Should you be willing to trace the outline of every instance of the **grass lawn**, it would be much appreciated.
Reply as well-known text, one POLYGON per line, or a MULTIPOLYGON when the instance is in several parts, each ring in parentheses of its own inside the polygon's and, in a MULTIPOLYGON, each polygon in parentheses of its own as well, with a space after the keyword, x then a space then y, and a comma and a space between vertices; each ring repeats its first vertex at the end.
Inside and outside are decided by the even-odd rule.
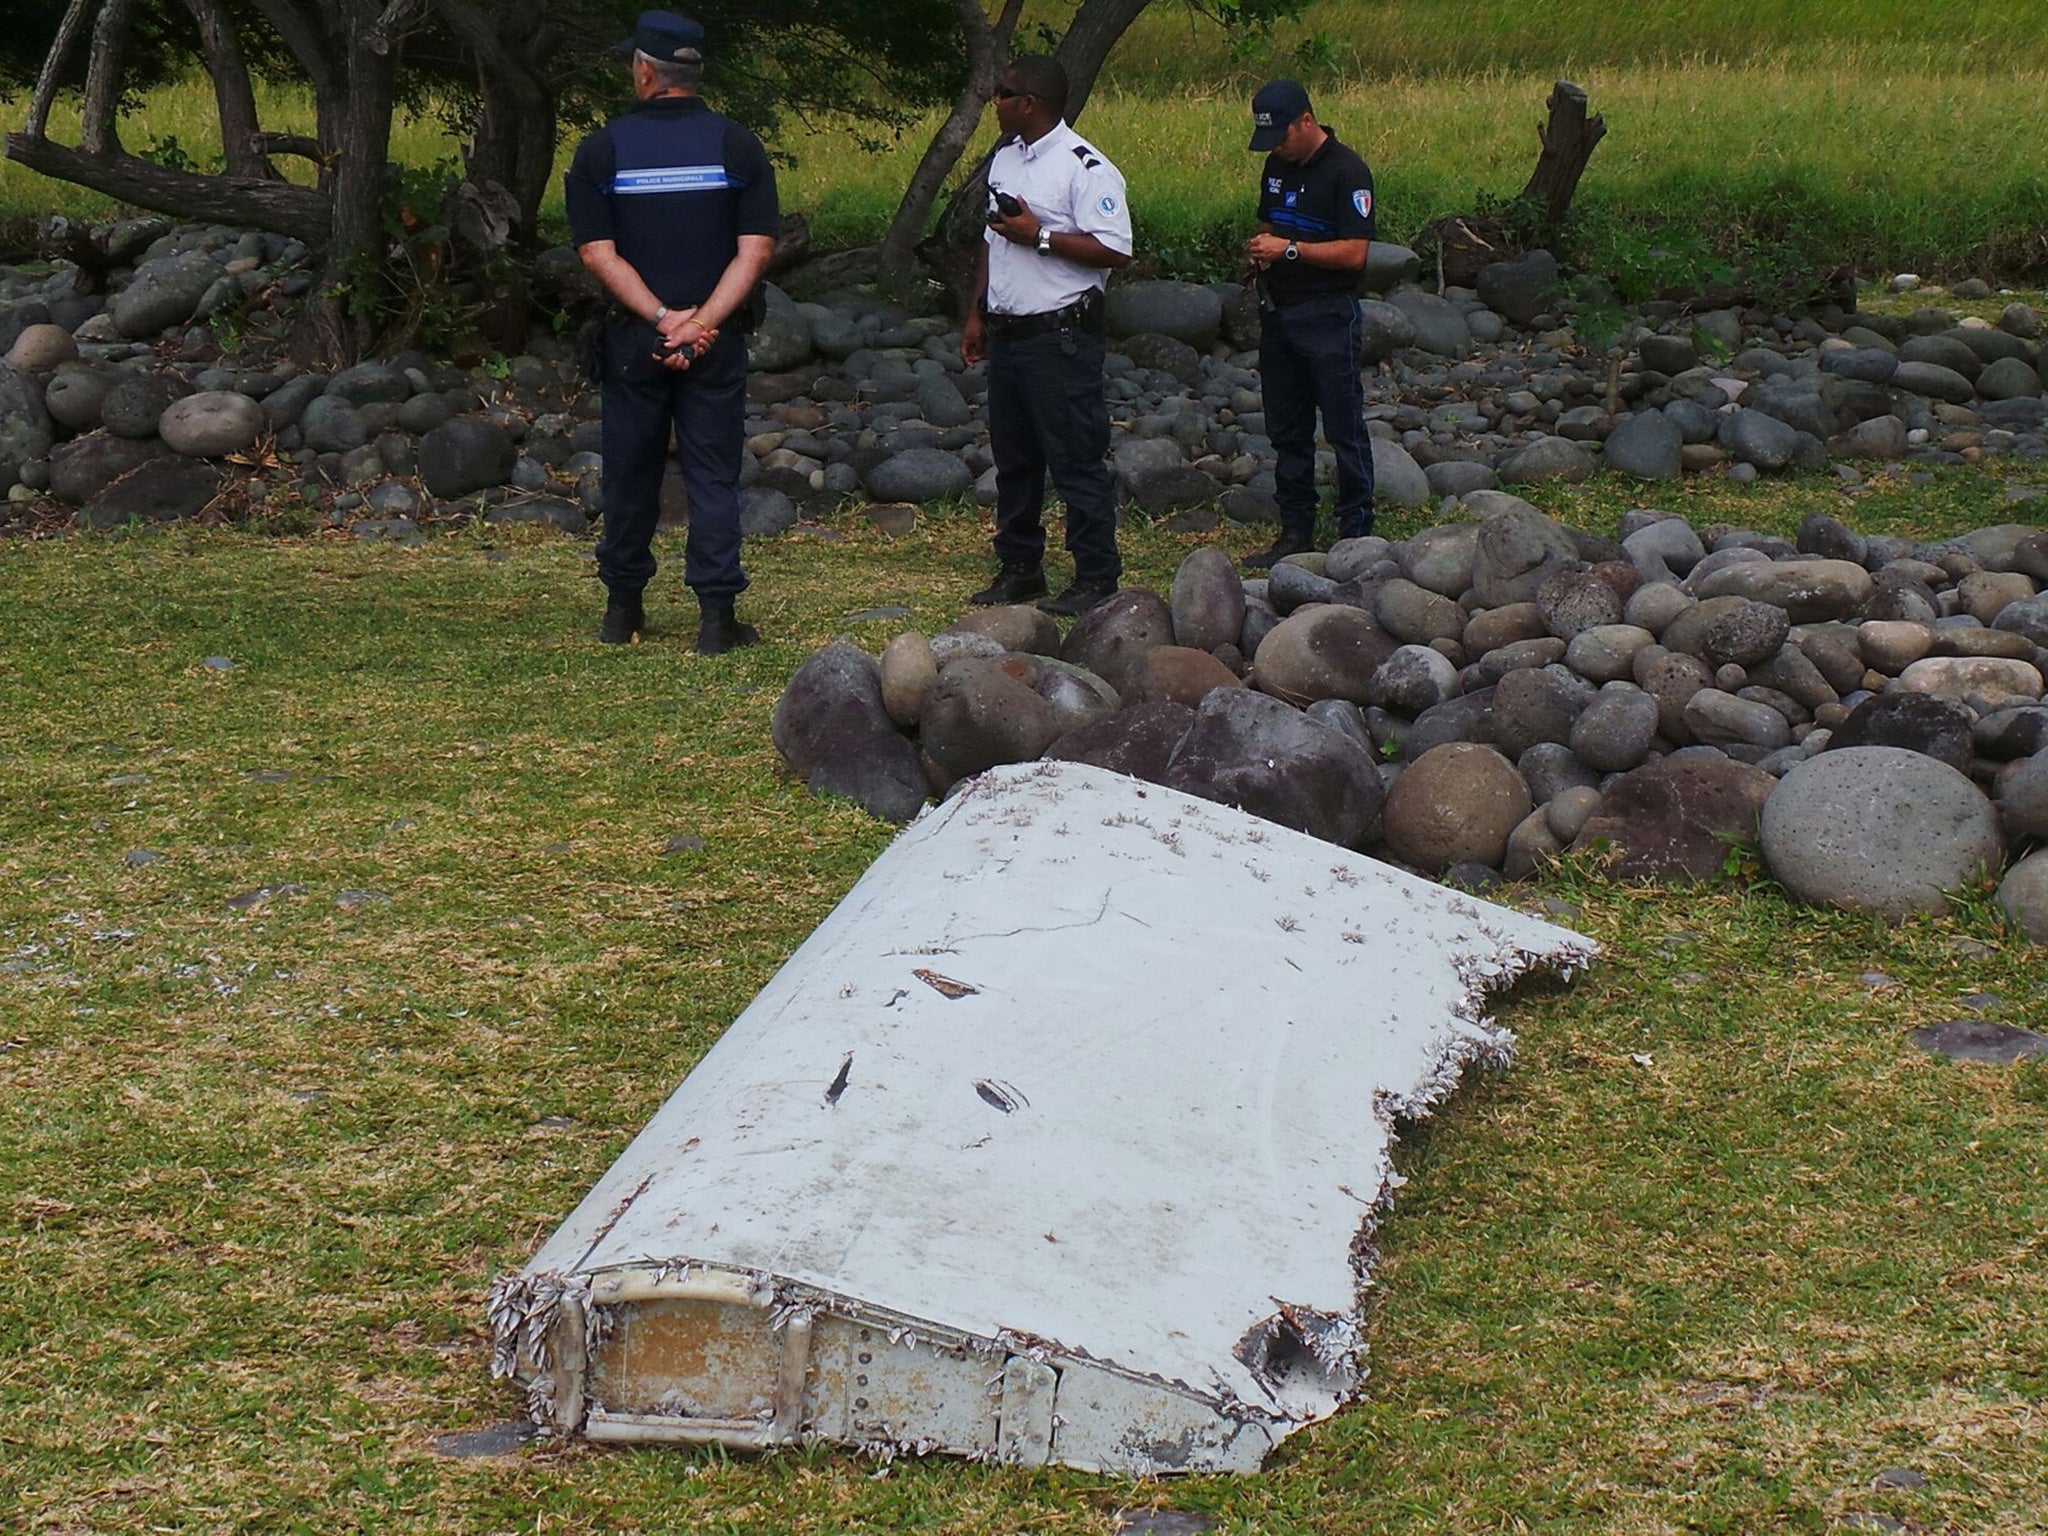
MULTIPOLYGON (((1451 0, 1422 7, 1385 0, 1322 0, 1248 53, 1179 5, 1154 6, 1115 51, 1081 125, 1125 171, 1145 270, 1200 279, 1228 275, 1255 202, 1256 163, 1245 149, 1250 89, 1270 73, 1298 73, 1312 85, 1320 113, 1375 166, 1381 237, 1409 241, 1429 219, 1519 191, 1537 154, 1536 127, 1553 80, 1565 74, 1585 86, 1611 129, 1582 182, 1568 255, 1599 271, 1628 266, 1654 244, 1737 259, 1767 283, 1789 263, 2034 279, 2048 271, 2048 179, 2029 125, 2048 120, 2048 17, 2036 0, 1933 4, 1901 0, 1777 0, 1769 6, 1654 0, 1619 8, 1603 0, 1553 0, 1542 6, 1451 0)), ((796 162, 783 173, 784 204, 806 212, 821 247, 878 239, 938 117, 937 113, 887 151, 868 153, 843 122, 787 123, 771 144, 796 162)), ((211 86, 199 75, 140 100, 122 123, 126 144, 208 163, 219 154, 211 86)), ((97 217, 113 211, 108 200, 0 161, 0 224, 21 228, 55 208, 97 217)), ((457 146, 430 111, 400 123, 392 153, 414 167, 454 158, 457 146)), ((266 128, 312 132, 310 93, 267 83, 257 93, 266 128)), ((1071 5, 1040 4, 1026 18, 1063 26, 1071 5)), ((563 231, 559 182, 543 210, 557 237, 563 231)), ((75 120, 61 104, 51 131, 69 143, 75 120)))
MULTIPOLYGON (((930 1462, 879 1469, 827 1450, 765 1458, 548 1446, 489 1461, 437 1457, 432 1437, 514 1418, 517 1393, 488 1379, 482 1302, 492 1276, 523 1261, 887 840, 889 829, 780 778, 765 723, 782 682, 805 654, 848 628, 872 650, 893 628, 844 616, 902 602, 928 631, 949 621, 987 568, 982 520, 957 510, 891 540, 849 511, 829 531, 755 547, 749 610, 773 643, 715 662, 690 657, 675 558, 653 595, 659 634, 625 653, 595 645, 596 596, 583 544, 470 529, 409 549, 203 530, 0 543, 0 1506, 0 1528, 36 1532, 1108 1533, 1118 1510, 1164 1505, 1211 1514, 1228 1533, 1822 1531, 1867 1514, 1938 1532, 2042 1532, 2048 1466, 2048 1071, 1942 1064, 1906 1047, 1903 1031, 1977 1006, 2021 1023, 2048 1017, 2048 970, 1978 892, 1955 918, 1900 927, 1794 908, 1766 881, 1685 892, 1628 889, 1567 869, 1525 895, 1568 904, 1608 957, 1573 987, 1537 986, 1501 1010, 1524 1044, 1516 1068, 1472 1083, 1400 1148, 1408 1184, 1383 1232, 1366 1401, 1292 1440, 1263 1477, 1151 1484, 930 1462)), ((1996 479, 1962 472, 1923 487, 1896 480, 1843 512, 1862 529, 1940 533, 2010 517, 1996 479)), ((1846 507, 1830 482, 1670 491, 1689 516, 1789 530, 1806 511, 1846 507)), ((1132 580, 1163 584, 1194 540, 1140 527, 1126 541, 1132 580)), ((1603 486, 1545 496, 1552 509, 1611 530, 1626 493, 1603 486)))

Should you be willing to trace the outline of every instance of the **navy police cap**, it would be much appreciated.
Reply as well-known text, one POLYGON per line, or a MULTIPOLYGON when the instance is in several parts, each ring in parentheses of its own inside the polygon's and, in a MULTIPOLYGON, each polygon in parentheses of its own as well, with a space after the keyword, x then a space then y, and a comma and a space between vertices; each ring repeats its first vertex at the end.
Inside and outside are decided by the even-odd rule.
POLYGON ((1290 78, 1280 78, 1269 82, 1258 90, 1252 100, 1253 132, 1249 145, 1251 151, 1270 152, 1278 146, 1289 127, 1304 114, 1312 110, 1308 93, 1302 83, 1290 78))
POLYGON ((643 12, 638 16, 633 35, 619 43, 613 51, 623 57, 638 52, 665 63, 696 55, 703 45, 706 31, 699 23, 673 12, 655 10, 643 12))

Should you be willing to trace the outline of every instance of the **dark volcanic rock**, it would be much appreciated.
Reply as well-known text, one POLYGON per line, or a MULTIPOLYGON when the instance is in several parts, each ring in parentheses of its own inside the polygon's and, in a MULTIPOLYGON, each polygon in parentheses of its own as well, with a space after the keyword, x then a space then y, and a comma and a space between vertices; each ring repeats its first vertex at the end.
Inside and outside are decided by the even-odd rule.
POLYGON ((1056 738, 1042 755, 1047 758, 1079 762, 1153 782, 1164 783, 1169 762, 1195 720, 1195 709, 1165 700, 1153 700, 1101 716, 1056 738))
POLYGON ((1829 751, 1863 747, 1898 747, 1924 754, 1965 773, 1969 770, 1974 754, 1971 713, 1960 704, 1931 695, 1908 693, 1874 695, 1857 705, 1829 737, 1829 751))
POLYGON ((1755 844, 1760 813, 1777 782, 1759 769, 1726 758, 1685 756, 1664 759, 1626 773, 1610 786, 1572 844, 1575 850, 1607 848, 1611 874, 1623 879, 1710 880, 1722 874, 1731 846, 1755 844))
POLYGON ((1196 711, 1194 722, 1170 761, 1164 782, 1176 789, 1248 812, 1347 847, 1359 847, 1377 828, 1384 789, 1370 754, 1348 735, 1319 724, 1278 699, 1244 689, 1219 689, 1209 694, 1196 711))
POLYGON ((134 522, 167 522, 195 516, 219 493, 223 477, 220 469, 201 461, 172 458, 152 458, 108 485, 77 514, 79 525, 104 531, 134 522))
POLYGON ((1032 760, 1038 757, 1060 732, 1062 722, 1052 706, 1004 661, 968 657, 945 666, 922 709, 920 739, 925 754, 952 781, 1000 764, 1032 760))
POLYGON ((771 736, 786 763, 814 792, 847 797, 882 819, 900 823, 910 820, 927 799, 929 788, 915 747, 892 724, 883 705, 879 668, 873 659, 850 645, 833 644, 809 658, 791 679, 771 715, 771 736))
POLYGON ((429 431, 419 440, 418 457, 420 478, 429 493, 444 500, 509 482, 518 451, 509 433, 493 423, 476 418, 457 418, 429 431))
POLYGON ((1152 646, 1175 644, 1173 618, 1166 602, 1146 588, 1126 588, 1077 619, 1062 648, 1062 659, 1084 668, 1107 681, 1121 693, 1132 685, 1137 658, 1152 646))
POLYGON ((1237 642, 1242 632, 1246 605, 1242 582, 1231 559, 1220 550, 1207 546, 1189 553, 1177 570, 1172 587, 1171 616, 1175 641, 1180 645, 1206 651, 1237 642))

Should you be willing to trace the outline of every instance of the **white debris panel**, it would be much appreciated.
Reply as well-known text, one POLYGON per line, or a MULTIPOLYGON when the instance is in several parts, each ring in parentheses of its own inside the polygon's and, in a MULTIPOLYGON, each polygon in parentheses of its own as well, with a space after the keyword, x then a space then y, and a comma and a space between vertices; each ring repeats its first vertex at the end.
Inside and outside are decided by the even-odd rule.
POLYGON ((1425 1114, 1470 1062, 1505 1062, 1513 1039, 1482 1014, 1486 996, 1535 967, 1570 974, 1596 953, 1589 939, 1239 812, 1085 765, 1040 762, 993 770, 907 828, 732 1026, 525 1270, 493 1289, 496 1370, 524 1381, 535 1418, 565 1435, 758 1446, 822 1438, 886 1454, 929 1451, 1135 1473, 1256 1469, 1285 1433, 1331 1414, 1360 1384, 1359 1302, 1378 1213, 1396 1183, 1389 1152, 1397 1118, 1425 1114))

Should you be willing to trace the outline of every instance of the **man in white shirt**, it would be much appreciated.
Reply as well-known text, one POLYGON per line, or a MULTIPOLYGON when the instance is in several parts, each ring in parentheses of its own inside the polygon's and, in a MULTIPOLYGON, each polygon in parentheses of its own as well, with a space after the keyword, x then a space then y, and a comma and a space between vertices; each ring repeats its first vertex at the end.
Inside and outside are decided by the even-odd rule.
POLYGON ((1113 489, 1106 462, 1110 427, 1103 397, 1103 293, 1109 271, 1128 264, 1133 241, 1123 176, 1063 121, 1068 87, 1064 68, 1051 58, 1027 55, 1007 67, 995 96, 1002 143, 990 164, 988 226, 960 346, 963 362, 988 361, 987 415, 997 480, 995 552, 1001 566, 992 584, 969 598, 974 605, 1015 604, 1042 598, 1040 609, 1078 617, 1114 593, 1121 577, 1113 489), (1048 471, 1067 509, 1066 545, 1076 565, 1072 584, 1057 597, 1045 598, 1043 504, 1048 471))

